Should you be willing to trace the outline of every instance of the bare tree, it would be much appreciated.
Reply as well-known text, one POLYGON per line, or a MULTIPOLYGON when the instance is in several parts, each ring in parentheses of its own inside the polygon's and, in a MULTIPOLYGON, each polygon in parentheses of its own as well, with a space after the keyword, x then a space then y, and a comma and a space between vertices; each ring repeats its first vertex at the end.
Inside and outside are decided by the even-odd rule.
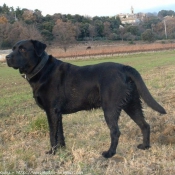
POLYGON ((25 22, 29 23, 33 23, 31 22, 34 21, 36 18, 36 16, 35 16, 33 11, 31 10, 26 9, 23 14, 22 16, 25 22))
POLYGON ((90 24, 89 27, 89 35, 92 39, 93 41, 93 39, 96 35, 97 34, 95 26, 94 26, 90 24))
POLYGON ((76 41, 75 38, 76 34, 76 30, 74 26, 73 26, 71 22, 63 22, 63 21, 59 19, 56 23, 53 29, 53 34, 55 38, 55 40, 59 45, 60 47, 64 49, 65 53, 67 50, 69 46, 70 48, 70 45, 76 41))
POLYGON ((120 37, 122 40, 123 42, 124 36, 125 32, 126 34, 126 30, 122 25, 121 27, 120 25, 119 30, 120 34, 119 32, 120 37))
POLYGON ((23 26, 23 29, 20 35, 20 38, 22 39, 26 38, 24 39, 33 39, 42 41, 42 37, 41 34, 35 25, 31 24, 32 25, 23 26))
POLYGON ((7 39, 8 37, 8 35, 12 27, 11 24, 7 23, 3 24, 0 24, 0 39, 1 41, 7 39))
POLYGON ((6 24, 8 21, 6 17, 4 16, 0 16, 0 24, 6 24))
POLYGON ((105 37, 109 38, 109 37, 111 33, 111 29, 110 25, 112 25, 110 23, 106 21, 105 23, 104 21, 104 33, 105 37))
POLYGON ((8 41, 9 34, 12 29, 12 25, 8 23, 3 23, 5 24, 0 24, 0 47, 4 47, 2 45, 6 44, 4 45, 7 45, 5 47, 9 47, 8 46, 10 47, 11 45, 10 41, 8 41))
POLYGON ((15 22, 13 25, 12 29, 9 33, 9 36, 8 37, 10 41, 14 44, 16 41, 20 40, 29 39, 33 39, 42 41, 42 37, 40 33, 33 23, 32 25, 27 25, 21 22, 15 22))

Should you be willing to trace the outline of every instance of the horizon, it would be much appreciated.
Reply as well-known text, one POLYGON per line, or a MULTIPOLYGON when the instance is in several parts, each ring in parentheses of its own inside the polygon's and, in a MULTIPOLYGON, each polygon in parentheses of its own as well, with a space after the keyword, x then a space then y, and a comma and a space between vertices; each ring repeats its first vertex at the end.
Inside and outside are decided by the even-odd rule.
POLYGON ((0 6, 4 6, 2 5, 5 4, 9 7, 13 7, 15 10, 18 6, 21 9, 25 9, 31 10, 33 11, 37 9, 41 12, 43 16, 49 15, 53 15, 58 13, 63 14, 68 14, 75 15, 77 14, 83 16, 88 16, 92 17, 97 16, 116 16, 117 14, 124 13, 130 13, 131 5, 134 9, 134 13, 157 13, 162 10, 170 10, 175 11, 175 2, 168 0, 165 2, 161 0, 158 1, 160 1, 159 5, 155 5, 155 3, 154 3, 150 6, 147 2, 144 6, 144 2, 142 6, 140 6, 136 0, 130 1, 132 0, 123 0, 129 3, 125 4, 117 4, 116 8, 115 9, 116 1, 114 0, 109 0, 109 3, 100 2, 102 3, 101 4, 97 4, 99 0, 94 1, 91 5, 92 0, 90 0, 86 1, 86 5, 85 3, 83 4, 81 0, 76 0, 72 1, 66 0, 64 4, 62 0, 60 0, 58 7, 57 7, 53 1, 54 0, 50 0, 49 9, 47 5, 46 0, 43 0, 41 6, 40 3, 42 1, 38 0, 36 4, 31 3, 35 1, 31 0, 29 4, 21 0, 18 1, 18 5, 10 0, 5 0, 5 2, 0 3, 0 6), (114 7, 108 3, 114 4, 114 7), (93 4, 94 8, 91 7, 93 4), (98 9, 95 7, 99 7, 98 9), (75 4, 78 3, 80 4, 75 4), (83 8, 86 7, 85 9, 83 8))

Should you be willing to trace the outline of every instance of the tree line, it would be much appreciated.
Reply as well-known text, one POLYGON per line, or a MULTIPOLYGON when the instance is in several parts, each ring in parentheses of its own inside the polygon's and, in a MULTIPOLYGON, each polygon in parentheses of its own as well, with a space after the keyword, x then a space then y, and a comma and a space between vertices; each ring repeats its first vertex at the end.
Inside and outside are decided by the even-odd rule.
POLYGON ((56 13, 57 14, 43 16, 41 11, 37 9, 31 10, 24 8, 22 9, 18 7, 15 10, 13 7, 9 7, 5 4, 2 5, 4 6, 0 6, 0 48, 9 48, 17 41, 23 39, 37 39, 45 42, 48 44, 56 44, 63 48, 65 52, 70 45, 79 41, 92 41, 96 40, 107 41, 124 40, 129 41, 142 40, 146 41, 151 42, 158 39, 175 39, 175 12, 171 10, 167 11, 166 10, 162 10, 157 14, 148 13, 139 23, 135 24, 127 24, 123 25, 119 16, 108 17, 106 16, 99 17, 99 16, 92 17, 86 16, 56 13), (166 28, 166 36, 165 33, 165 26, 166 28), (168 18, 164 17, 168 16, 168 18))

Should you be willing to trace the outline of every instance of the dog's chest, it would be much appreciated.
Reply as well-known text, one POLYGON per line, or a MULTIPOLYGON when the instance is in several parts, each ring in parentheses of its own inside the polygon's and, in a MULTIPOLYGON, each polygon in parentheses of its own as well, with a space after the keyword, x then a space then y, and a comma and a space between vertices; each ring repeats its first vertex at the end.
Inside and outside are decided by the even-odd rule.
POLYGON ((34 94, 33 92, 33 97, 35 100, 37 104, 40 108, 44 109, 44 104, 43 104, 41 96, 35 92, 34 94))
POLYGON ((37 84, 31 84, 31 86, 33 90, 33 97, 35 100, 37 104, 40 108, 44 109, 44 106, 42 98, 41 90, 41 86, 40 86, 37 84))

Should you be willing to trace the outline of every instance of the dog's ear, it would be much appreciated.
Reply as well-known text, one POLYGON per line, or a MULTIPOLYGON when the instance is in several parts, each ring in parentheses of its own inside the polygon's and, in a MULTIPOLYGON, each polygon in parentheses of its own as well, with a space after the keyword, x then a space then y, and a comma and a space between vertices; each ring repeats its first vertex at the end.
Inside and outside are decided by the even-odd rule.
POLYGON ((45 49, 47 46, 46 44, 42 43, 39 41, 35 40, 31 40, 32 44, 33 43, 35 50, 35 51, 38 57, 39 56, 40 57, 43 53, 45 49))

